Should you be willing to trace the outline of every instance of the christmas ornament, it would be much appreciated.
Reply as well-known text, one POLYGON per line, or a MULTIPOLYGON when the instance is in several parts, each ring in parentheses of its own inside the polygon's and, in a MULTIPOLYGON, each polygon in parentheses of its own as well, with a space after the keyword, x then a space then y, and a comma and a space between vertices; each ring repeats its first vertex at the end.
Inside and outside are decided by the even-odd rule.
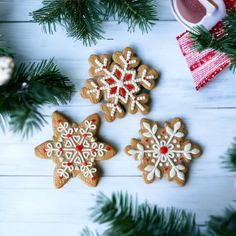
POLYGON ((101 109, 104 113, 106 121, 111 122, 118 118, 124 117, 125 113, 124 106, 130 114, 134 114, 139 111, 143 114, 149 113, 149 107, 146 105, 149 99, 149 95, 145 93, 140 94, 141 88, 143 87, 148 90, 152 90, 155 85, 155 81, 159 74, 153 69, 146 65, 140 65, 140 59, 135 56, 134 51, 130 48, 126 48, 121 52, 114 52, 111 60, 110 56, 106 54, 100 56, 96 55, 91 55, 89 58, 89 62, 91 66, 89 72, 94 79, 90 79, 86 81, 85 86, 81 90, 81 96, 88 99, 93 103, 98 103, 103 97, 105 101, 101 104, 101 109))
POLYGON ((13 72, 14 64, 14 60, 10 57, 2 56, 4 57, 0 57, 0 86, 6 84, 11 78, 13 72))
POLYGON ((128 26, 128 31, 134 31, 137 25, 142 32, 148 32, 157 20, 157 14, 155 0, 134 0, 136 1, 124 0, 120 1, 114 0, 100 0, 96 1, 92 0, 83 0, 79 1, 69 0, 44 0, 42 8, 35 11, 31 14, 35 22, 37 22, 42 25, 45 32, 53 33, 57 29, 57 25, 64 26, 69 37, 72 37, 82 41, 86 45, 95 44, 99 39, 103 39, 103 30, 102 25, 104 21, 113 17, 113 18, 119 22, 125 22, 128 26))
POLYGON ((97 185, 99 177, 99 172, 96 165, 96 160, 105 160, 113 157, 116 153, 115 149, 109 145, 105 143, 97 141, 96 137, 100 122, 98 114, 94 114, 85 119, 81 124, 71 123, 63 115, 58 112, 54 112, 52 115, 53 139, 45 142, 35 148, 35 154, 44 159, 49 159, 53 160, 56 166, 54 172, 54 183, 57 188, 61 188, 64 184, 68 182, 71 177, 77 176, 88 185, 94 187, 97 185))
MULTIPOLYGON (((236 68, 236 56, 234 48, 235 35, 234 31, 235 27, 236 12, 235 14, 236 6, 236 0, 226 0, 224 1, 227 11, 228 9, 227 16, 223 20, 219 22, 208 32, 209 25, 200 26, 193 28, 190 32, 186 32, 177 37, 181 51, 185 58, 187 62, 189 68, 193 76, 194 83, 197 90, 204 86, 208 82, 211 80, 223 70, 228 67, 233 70, 236 68)), ((218 7, 216 11, 219 11, 224 6, 216 2, 218 7)), ((213 20, 216 18, 212 18, 212 22, 217 23, 213 20)))
POLYGON ((141 128, 140 132, 141 136, 141 140, 133 139, 131 140, 131 144, 125 148, 125 152, 129 155, 140 161, 139 169, 143 172, 143 176, 146 183, 152 183, 156 179, 161 179, 163 175, 166 175, 167 179, 171 181, 172 180, 180 185, 184 185, 187 180, 187 176, 188 166, 193 158, 197 158, 201 155, 201 151, 198 145, 194 144, 190 141, 185 139, 187 132, 183 123, 181 119, 175 117, 170 123, 166 122, 163 129, 158 122, 152 122, 147 119, 141 119, 141 128))

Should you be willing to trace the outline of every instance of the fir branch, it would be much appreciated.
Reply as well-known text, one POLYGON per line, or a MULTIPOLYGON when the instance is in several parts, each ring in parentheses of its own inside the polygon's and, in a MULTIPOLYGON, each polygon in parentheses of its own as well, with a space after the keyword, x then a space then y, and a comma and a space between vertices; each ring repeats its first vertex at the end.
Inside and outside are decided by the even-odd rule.
POLYGON ((200 52, 209 48, 222 52, 229 56, 232 60, 229 68, 234 72, 236 69, 236 11, 231 10, 227 13, 229 14, 223 19, 224 26, 223 24, 222 31, 225 33, 220 36, 216 36, 212 33, 202 26, 200 26, 193 28, 190 32, 190 36, 193 41, 194 41, 192 48, 197 50, 200 51, 200 52))
POLYGON ((199 230, 196 224, 194 215, 183 210, 173 208, 167 209, 158 208, 157 206, 152 206, 147 203, 138 204, 137 199, 127 194, 119 193, 113 193, 111 199, 100 192, 97 197, 95 206, 91 209, 91 216, 94 221, 99 223, 108 225, 107 230, 101 235, 107 236, 120 235, 124 236, 143 235, 169 236, 171 235, 175 236, 182 235, 180 236, 189 235, 199 235, 199 230))
POLYGON ((45 122, 44 115, 38 112, 42 105, 49 104, 66 104, 70 99, 72 94, 75 90, 74 86, 66 76, 62 75, 52 59, 48 61, 46 59, 39 63, 22 64, 14 70, 12 77, 7 84, 0 86, 0 94, 1 98, 0 103, 0 114, 2 117, 2 129, 4 126, 3 121, 9 124, 9 128, 16 133, 22 132, 23 137, 28 137, 36 130, 40 130, 45 122))
POLYGON ((117 17, 119 23, 123 22, 127 23, 128 27, 128 31, 134 31, 137 26, 138 26, 141 31, 144 32, 148 32, 155 23, 157 20, 156 6, 153 0, 101 0, 101 4, 102 4, 105 10, 105 13, 107 17, 113 16, 116 20, 117 17))
POLYGON ((99 4, 97 0, 43 0, 43 5, 44 5, 41 9, 34 11, 31 15, 35 21, 42 25, 45 32, 52 33, 56 31, 56 25, 59 24, 65 28, 69 37, 75 38, 79 40, 82 40, 85 45, 95 44, 98 39, 102 39, 102 13, 99 4))
POLYGON ((43 26, 44 31, 47 33, 52 33, 56 31, 58 24, 65 28, 69 37, 75 38, 82 41, 85 45, 97 44, 96 41, 103 38, 102 34, 104 33, 102 29, 102 24, 106 17, 112 16, 120 22, 124 22, 128 24, 128 30, 133 31, 138 26, 142 32, 148 32, 155 23, 157 19, 156 6, 153 0, 43 0, 43 7, 40 9, 35 11, 30 14, 36 22, 43 26))
POLYGON ((207 225, 207 235, 214 236, 234 236, 236 232, 236 213, 235 209, 231 208, 226 208, 228 209, 225 209, 224 215, 218 216, 211 216, 209 221, 207 225))
POLYGON ((225 166, 227 168, 232 171, 236 171, 236 137, 235 140, 231 147, 228 149, 226 153, 223 157, 224 160, 223 163, 225 166))

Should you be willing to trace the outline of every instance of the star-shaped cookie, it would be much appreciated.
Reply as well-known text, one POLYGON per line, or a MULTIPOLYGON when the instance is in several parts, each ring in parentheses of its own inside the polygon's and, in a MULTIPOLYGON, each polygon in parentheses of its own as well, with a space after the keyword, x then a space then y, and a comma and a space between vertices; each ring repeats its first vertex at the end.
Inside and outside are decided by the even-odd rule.
POLYGON ((187 182, 187 174, 190 162, 194 159, 200 157, 202 153, 200 147, 189 140, 185 139, 187 133, 183 121, 179 118, 175 118, 170 123, 166 121, 163 128, 158 122, 153 122, 147 119, 142 119, 140 132, 141 140, 133 139, 131 140, 131 144, 125 148, 125 152, 129 155, 140 161, 139 169, 143 172, 144 181, 147 183, 152 183, 156 179, 161 179, 164 174, 169 181, 173 181, 182 186, 187 182))
POLYGON ((115 149, 112 146, 102 142, 97 141, 96 134, 98 130, 100 121, 98 114, 91 115, 80 124, 74 123, 70 123, 63 115, 58 112, 54 112, 52 115, 53 139, 45 142, 35 148, 35 154, 41 158, 46 159, 51 159, 55 163, 54 176, 54 183, 57 188, 61 188, 64 184, 68 182, 71 177, 77 176, 88 185, 94 187, 97 185, 99 178, 99 172, 96 165, 96 160, 105 160, 113 157, 116 153, 115 149))

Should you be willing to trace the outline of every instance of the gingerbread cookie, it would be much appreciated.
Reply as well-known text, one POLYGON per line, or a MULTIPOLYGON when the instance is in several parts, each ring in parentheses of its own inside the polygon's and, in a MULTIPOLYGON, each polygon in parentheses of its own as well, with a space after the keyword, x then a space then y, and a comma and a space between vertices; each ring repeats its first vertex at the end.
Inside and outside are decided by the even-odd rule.
POLYGON ((181 119, 175 117, 170 123, 166 121, 163 128, 158 122, 153 122, 147 119, 142 119, 141 122, 141 131, 140 129, 141 140, 133 139, 131 140, 131 144, 125 148, 125 152, 129 155, 140 161, 139 169, 143 172, 144 181, 147 183, 152 183, 156 179, 161 179, 164 174, 169 181, 173 181, 182 186, 186 183, 187 178, 188 166, 193 158, 198 158, 201 154, 201 150, 198 145, 194 144, 190 141, 185 139, 187 132, 183 123, 181 119))
POLYGON ((140 93, 142 87, 148 90, 152 90, 155 86, 155 81, 159 75, 156 70, 152 69, 147 65, 140 65, 140 59, 135 56, 133 49, 129 48, 125 48, 122 52, 114 52, 112 58, 106 54, 100 56, 96 55, 91 55, 89 58, 89 62, 91 66, 89 72, 90 75, 93 79, 86 80, 85 86, 81 90, 81 96, 88 99, 93 103, 98 103, 103 97, 104 101, 101 105, 101 109, 104 113, 106 121, 111 122, 118 118, 124 117, 126 108, 127 112, 134 114, 139 111, 143 114, 149 113, 149 108, 147 104, 150 96, 146 93, 140 93))
POLYGON ((57 188, 61 188, 72 177, 78 176, 83 181, 90 186, 95 187, 99 179, 99 172, 96 165, 96 160, 105 160, 113 157, 116 153, 115 149, 111 146, 102 142, 97 141, 96 135, 99 127, 100 120, 98 114, 94 114, 85 119, 81 124, 74 123, 70 123, 63 115, 58 112, 54 112, 52 115, 53 139, 45 142, 35 148, 35 154, 44 159, 49 159, 53 160, 56 166, 54 172, 54 183, 57 188))

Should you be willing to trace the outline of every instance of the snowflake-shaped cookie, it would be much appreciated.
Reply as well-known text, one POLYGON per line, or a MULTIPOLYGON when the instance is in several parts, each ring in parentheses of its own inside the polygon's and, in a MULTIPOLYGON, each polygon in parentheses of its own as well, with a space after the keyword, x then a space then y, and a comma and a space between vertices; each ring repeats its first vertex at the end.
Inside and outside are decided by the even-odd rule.
POLYGON ((175 181, 178 185, 184 185, 187 179, 188 166, 193 158, 198 158, 201 154, 201 150, 198 145, 194 144, 190 141, 185 139, 187 133, 184 125, 181 119, 175 118, 169 123, 165 121, 164 128, 160 126, 158 122, 153 122, 147 119, 141 119, 141 128, 140 132, 141 136, 141 140, 133 139, 131 140, 131 144, 125 148, 125 152, 129 155, 140 161, 139 169, 143 172, 144 179, 146 183, 152 183, 156 178, 161 179, 163 175, 166 175, 167 179, 175 181))
POLYGON ((81 96, 84 98, 88 98, 93 103, 98 103, 104 97, 105 102, 101 104, 101 109, 104 113, 105 118, 108 122, 112 122, 117 118, 122 118, 125 114, 125 107, 129 113, 134 114, 139 111, 143 114, 149 113, 149 107, 146 105, 149 99, 149 95, 145 93, 140 94, 141 88, 143 87, 148 90, 152 90, 155 85, 155 80, 158 76, 158 72, 153 69, 150 69, 148 65, 140 65, 140 61, 139 58, 135 57, 133 50, 130 48, 126 48, 121 52, 114 52, 111 60, 110 56, 106 54, 100 56, 96 55, 91 55, 89 58, 89 62, 91 66, 89 72, 90 76, 94 79, 87 80, 85 86, 81 90, 81 96))
POLYGON ((96 160, 105 160, 113 157, 116 153, 113 147, 102 142, 98 142, 95 136, 99 126, 99 116, 96 114, 91 115, 80 124, 74 123, 71 124, 63 115, 55 111, 52 116, 52 120, 54 136, 53 139, 45 142, 35 148, 36 155, 44 159, 52 159, 56 165, 54 172, 54 183, 57 188, 61 187, 72 177, 77 176, 90 186, 96 186, 99 178, 99 172, 96 165, 96 160))

